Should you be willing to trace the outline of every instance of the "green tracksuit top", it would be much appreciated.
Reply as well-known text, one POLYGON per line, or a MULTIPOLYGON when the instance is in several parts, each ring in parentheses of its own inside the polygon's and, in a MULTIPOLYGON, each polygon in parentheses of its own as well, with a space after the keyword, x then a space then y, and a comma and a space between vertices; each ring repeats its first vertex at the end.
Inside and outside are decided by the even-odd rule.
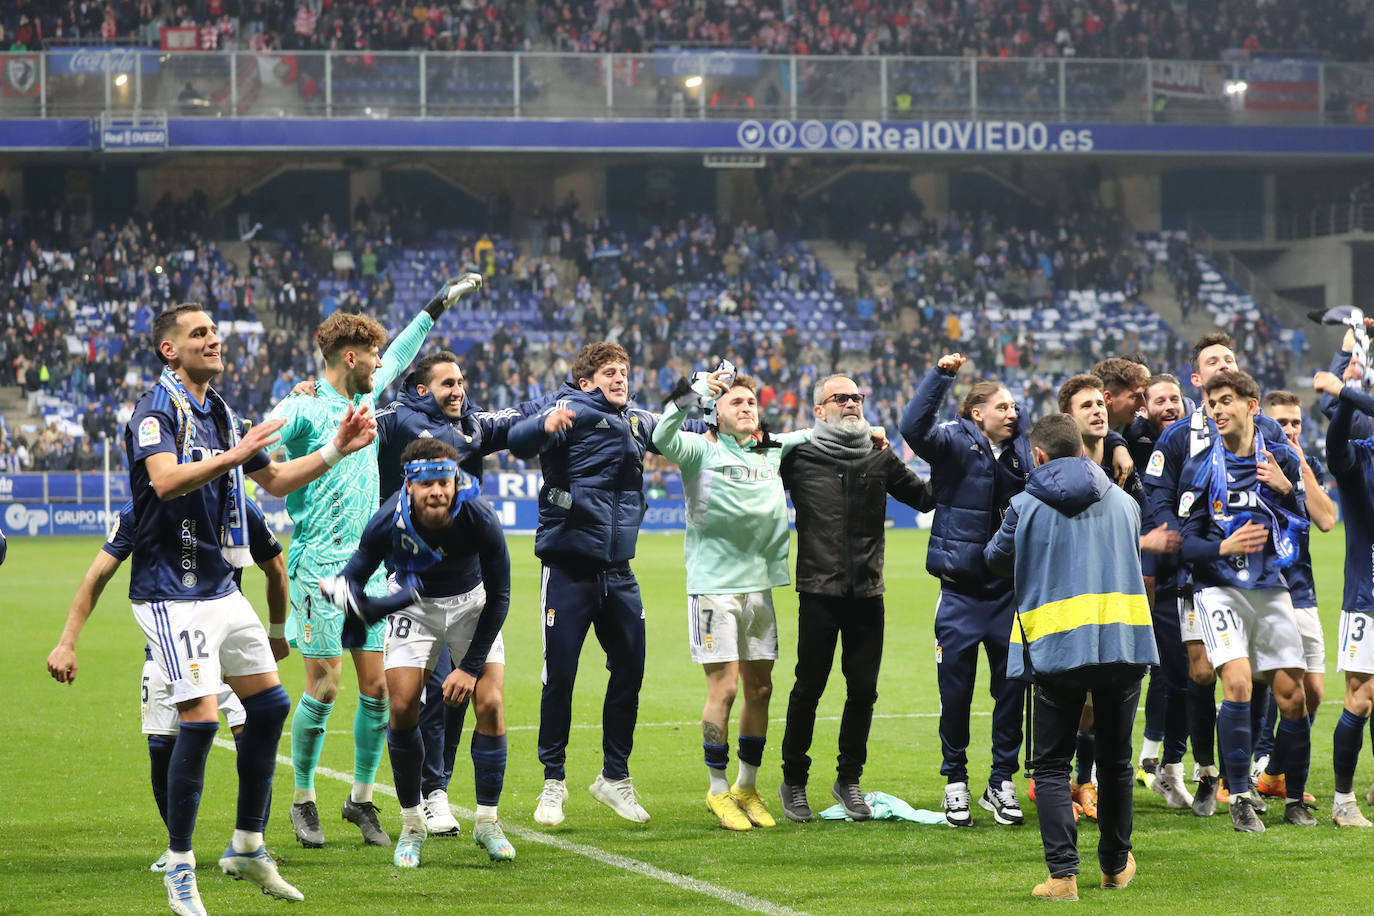
MULTIPOLYGON (((379 507, 378 445, 375 440, 366 447, 349 455, 318 479, 286 496, 285 505, 294 525, 288 557, 288 575, 312 582, 338 572, 354 553, 364 529, 379 507)), ((332 440, 350 401, 321 377, 316 382, 316 396, 290 395, 274 407, 267 419, 286 419, 279 435, 290 460, 314 452, 332 440)), ((355 409, 365 405, 375 408, 375 395, 385 390, 413 361, 433 325, 433 319, 423 310, 387 347, 373 378, 374 391, 355 395, 351 401, 355 409)))
POLYGON ((687 593, 691 595, 740 594, 761 591, 788 584, 789 521, 780 469, 782 459, 791 449, 812 439, 811 429, 775 436, 780 448, 757 448, 752 440, 741 446, 732 436, 723 436, 715 440, 679 429, 689 409, 670 407, 652 433, 655 448, 681 468, 687 507, 685 549, 687 593))

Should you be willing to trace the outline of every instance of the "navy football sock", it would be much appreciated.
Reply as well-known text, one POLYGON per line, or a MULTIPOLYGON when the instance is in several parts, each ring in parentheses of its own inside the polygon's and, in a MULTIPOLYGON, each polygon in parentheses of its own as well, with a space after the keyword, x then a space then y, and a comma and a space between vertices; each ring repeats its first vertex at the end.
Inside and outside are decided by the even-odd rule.
POLYGON ((1221 766, 1232 795, 1249 791, 1249 769, 1252 739, 1250 729, 1249 702, 1224 700, 1217 716, 1217 729, 1222 759, 1221 766))
POLYGON ((167 793, 169 848, 172 852, 184 853, 192 850, 192 840, 203 786, 206 760, 218 727, 218 722, 182 722, 169 760, 167 793))
POLYGON ((1344 708, 1333 733, 1333 764, 1335 779, 1335 792, 1347 794, 1353 792, 1353 782, 1363 741, 1363 729, 1367 719, 1344 708))
POLYGON ((237 739, 238 753, 237 770, 239 778, 238 802, 235 825, 237 829, 255 833, 264 833, 276 764, 276 757, 284 723, 291 710, 291 702, 284 688, 278 685, 242 699, 246 717, 242 732, 237 739))
POLYGON ((1151 672, 1144 702, 1144 738, 1153 741, 1163 741, 1165 734, 1165 717, 1167 705, 1167 689, 1159 669, 1155 668, 1151 672))
POLYGON ((472 737, 470 750, 474 771, 476 805, 494 807, 498 804, 502 789, 507 761, 507 740, 506 735, 491 736, 475 731, 472 737))
POLYGON ((1311 749, 1311 727, 1305 715, 1297 719, 1284 718, 1280 720, 1275 744, 1276 750, 1279 743, 1286 744, 1286 752, 1283 759, 1287 801, 1302 801, 1310 767, 1311 749))
POLYGON ((398 800, 402 808, 416 808, 421 803, 420 786, 424 755, 424 749, 418 726, 406 730, 388 729, 387 742, 398 800))
POLYGON ((1215 736, 1216 724, 1215 685, 1202 685, 1190 680, 1187 686, 1187 712, 1189 737, 1192 744, 1194 761, 1201 766, 1211 766, 1215 764, 1215 736))
POLYGON ((175 742, 175 737, 160 735, 148 735, 147 739, 150 761, 150 772, 152 791, 161 818, 166 826, 168 818, 167 807, 168 779, 168 772, 175 742))

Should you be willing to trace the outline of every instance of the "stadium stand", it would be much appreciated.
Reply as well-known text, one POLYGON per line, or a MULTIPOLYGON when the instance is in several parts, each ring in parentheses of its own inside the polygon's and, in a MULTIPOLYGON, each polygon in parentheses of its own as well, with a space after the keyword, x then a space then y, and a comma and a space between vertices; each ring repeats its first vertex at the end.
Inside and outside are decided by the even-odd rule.
POLYGON ((1019 0, 972 3, 866 0, 796 4, 765 0, 749 3, 656 3, 650 7, 622 0, 592 4, 562 0, 533 5, 497 0, 484 3, 381 3, 350 0, 278 3, 261 0, 208 0, 186 5, 151 3, 72 4, 58 0, 17 0, 4 8, 5 47, 28 51, 53 43, 137 42, 157 46, 161 26, 194 27, 200 48, 250 47, 254 49, 399 51, 419 49, 473 51, 542 50, 637 53, 671 45, 750 49, 768 53, 937 56, 1219 59, 1225 51, 1319 50, 1333 60, 1368 61, 1374 48, 1368 24, 1357 4, 1295 0, 1219 0, 1190 9, 1163 2, 1106 4, 1081 0, 1034 4, 1019 0))
POLYGON ((849 253, 858 263, 858 289, 843 287, 803 240, 744 222, 727 227, 702 216, 641 232, 614 230, 602 217, 580 222, 574 201, 556 209, 537 251, 484 231, 447 228, 393 237, 385 199, 359 206, 351 228, 333 226, 328 216, 293 230, 273 229, 238 247, 235 260, 206 238, 203 201, 166 198, 149 214, 84 235, 73 230, 72 214, 51 207, 6 219, 0 262, 6 305, 0 316, 0 385, 22 385, 34 423, 25 435, 11 435, 0 463, 51 469, 99 459, 99 435, 117 436, 135 397, 158 367, 142 342, 155 313, 170 302, 207 301, 226 336, 227 367, 218 387, 249 415, 259 415, 315 369, 310 335, 319 320, 339 308, 376 314, 392 331, 401 328, 445 277, 476 269, 488 276, 487 289, 441 320, 436 339, 465 356, 470 398, 487 407, 500 408, 556 389, 582 340, 619 340, 634 360, 633 386, 641 403, 654 404, 679 376, 723 354, 762 377, 761 406, 775 428, 809 425, 810 385, 839 367, 857 374, 871 396, 866 407, 872 421, 893 428, 917 376, 946 350, 962 350, 1003 377, 1036 415, 1049 407, 1058 381, 1112 352, 1159 353, 1158 367, 1178 371, 1186 348, 1138 295, 1156 260, 1170 267, 1180 300, 1197 301, 1240 340, 1249 360, 1280 385, 1295 341, 1178 234, 1125 239, 1112 220, 1090 210, 1030 226, 1005 225, 991 214, 955 213, 866 227, 849 253), (98 443, 90 456, 80 443, 98 443))

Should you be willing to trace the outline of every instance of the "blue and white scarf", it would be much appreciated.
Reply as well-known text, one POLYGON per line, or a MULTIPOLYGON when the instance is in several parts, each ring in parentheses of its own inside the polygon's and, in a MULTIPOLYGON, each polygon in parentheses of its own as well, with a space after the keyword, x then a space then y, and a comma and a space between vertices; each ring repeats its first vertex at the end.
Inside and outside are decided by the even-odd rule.
MULTIPOLYGON (((392 530, 392 561, 396 580, 403 589, 420 591, 420 574, 440 562, 444 555, 429 545, 419 531, 411 516, 411 498, 404 488, 398 495, 392 530)), ((455 496, 450 518, 456 517, 462 505, 480 496, 480 484, 474 477, 459 469, 456 462, 445 460, 411 461, 405 466, 406 480, 433 479, 439 474, 456 477, 455 496)))
MULTIPOLYGON (((252 564, 248 527, 248 514, 243 469, 240 465, 229 472, 227 496, 223 505, 220 532, 220 540, 223 557, 235 568, 243 568, 252 564)), ((157 383, 167 391, 176 413, 176 427, 175 436, 179 463, 191 463, 196 441, 196 429, 191 398, 178 375, 169 367, 165 367, 157 383)), ((232 449, 239 443, 239 427, 237 417, 220 395, 212 389, 207 389, 206 402, 212 409, 215 402, 224 409, 227 423, 228 448, 232 449)))
MULTIPOLYGON (((1251 519, 1251 513, 1243 512, 1233 515, 1229 513, 1229 493, 1225 459, 1226 451, 1221 435, 1213 434, 1208 463, 1200 467, 1193 486, 1199 489, 1206 484, 1213 520, 1222 530, 1225 539, 1251 519)), ((1300 536, 1310 528, 1309 522, 1266 498, 1264 489, 1257 484, 1258 497, 1256 504, 1267 517, 1279 567, 1288 568, 1300 555, 1300 536)), ((1256 427, 1254 456, 1257 463, 1262 460, 1266 445, 1261 431, 1256 427)))

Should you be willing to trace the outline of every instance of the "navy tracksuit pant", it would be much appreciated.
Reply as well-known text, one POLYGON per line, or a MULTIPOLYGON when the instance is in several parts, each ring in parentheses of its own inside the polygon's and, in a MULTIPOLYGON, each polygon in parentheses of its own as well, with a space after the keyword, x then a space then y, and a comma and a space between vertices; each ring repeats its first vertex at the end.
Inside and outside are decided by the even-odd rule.
POLYGON ((941 771, 949 783, 968 782, 967 749, 970 742, 970 714, 977 671, 979 646, 985 650, 990 670, 990 692, 994 701, 992 728, 992 765, 989 784, 1000 789, 1001 780, 1009 780, 1019 770, 1018 755, 1022 745, 1025 682, 1006 678, 1009 639, 1014 621, 1015 600, 1012 590, 995 597, 974 596, 943 582, 935 617, 938 683, 941 705, 939 728, 943 759, 941 771))
MULTIPOLYGON (((1157 671, 1161 679, 1165 696, 1163 724, 1164 742, 1161 764, 1181 763, 1186 750, 1188 735, 1187 700, 1189 677, 1189 661, 1186 647, 1182 641, 1179 614, 1179 594, 1177 588, 1157 588, 1155 606, 1152 619, 1160 661, 1157 671)), ((1156 675, 1151 673, 1152 686, 1156 675)))
POLYGON ((421 788, 422 799, 437 790, 446 790, 451 779, 468 702, 456 707, 449 706, 443 701, 442 684, 454 667, 447 644, 442 642, 440 655, 434 670, 426 682, 419 717, 419 725, 424 752, 421 788))
POLYGON ((606 667, 610 673, 603 706, 603 775, 611 781, 627 778, 645 663, 645 629, 644 610, 638 584, 628 565, 591 573, 545 563, 543 570, 541 601, 544 666, 538 753, 547 779, 565 779, 564 766, 571 722, 572 695, 580 656, 588 631, 593 630, 606 656, 606 667))

